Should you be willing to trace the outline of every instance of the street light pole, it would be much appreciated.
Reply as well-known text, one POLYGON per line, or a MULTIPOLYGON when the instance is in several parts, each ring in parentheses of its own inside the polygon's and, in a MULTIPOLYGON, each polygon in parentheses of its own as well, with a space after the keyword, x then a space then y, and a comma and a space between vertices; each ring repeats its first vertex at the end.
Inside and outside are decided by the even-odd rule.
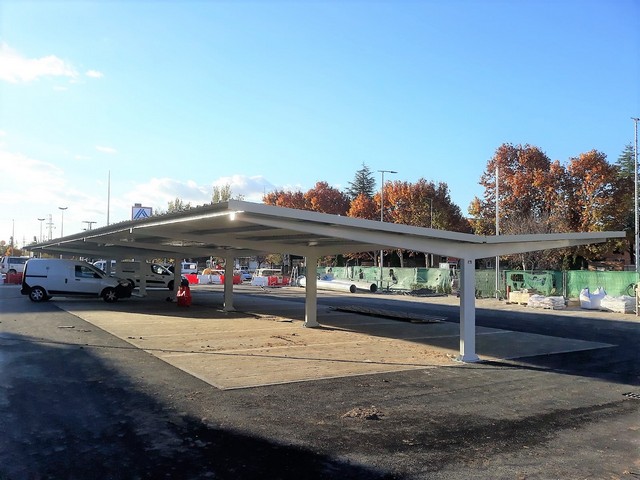
MULTIPOLYGON (((433 229, 433 198, 428 198, 428 199, 430 203, 430 226, 429 228, 433 229)), ((430 262, 429 260, 429 265, 426 267, 430 268, 433 267, 433 253, 429 253, 430 262)))
MULTIPOLYGON (((380 219, 381 223, 384 223, 384 173, 390 173, 394 174, 398 172, 394 171, 388 170, 378 170, 381 174, 381 200, 380 215, 380 219)), ((380 251, 380 289, 384 288, 383 287, 383 259, 384 251, 382 248, 380 251)))
POLYGON ((63 231, 64 227, 64 211, 69 208, 67 207, 58 207, 61 211, 61 237, 65 236, 64 235, 63 231))
MULTIPOLYGON (((495 173, 495 213, 495 220, 496 236, 498 236, 500 231, 499 220, 499 171, 498 166, 496 166, 495 173)), ((498 254, 495 259, 496 264, 495 267, 496 274, 495 283, 495 298, 499 300, 500 274, 500 268, 499 263, 500 257, 498 254)))
POLYGON ((635 260, 635 270, 638 274, 640 265, 639 260, 639 238, 640 230, 638 216, 638 122, 640 118, 635 117, 631 117, 634 122, 634 195, 634 213, 635 233, 634 240, 635 248, 634 252, 635 260))

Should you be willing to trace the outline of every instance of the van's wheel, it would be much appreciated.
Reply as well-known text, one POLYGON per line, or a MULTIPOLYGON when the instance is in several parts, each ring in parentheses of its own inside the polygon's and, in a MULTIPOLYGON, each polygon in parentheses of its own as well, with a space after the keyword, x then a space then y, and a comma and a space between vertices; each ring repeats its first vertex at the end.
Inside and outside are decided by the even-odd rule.
POLYGON ((118 299, 115 288, 111 287, 107 288, 103 291, 102 296, 105 302, 109 303, 113 303, 114 302, 118 299))
POLYGON ((29 293, 29 297, 31 301, 36 302, 41 302, 48 299, 46 292, 42 287, 36 287, 38 286, 34 287, 33 287, 29 293))

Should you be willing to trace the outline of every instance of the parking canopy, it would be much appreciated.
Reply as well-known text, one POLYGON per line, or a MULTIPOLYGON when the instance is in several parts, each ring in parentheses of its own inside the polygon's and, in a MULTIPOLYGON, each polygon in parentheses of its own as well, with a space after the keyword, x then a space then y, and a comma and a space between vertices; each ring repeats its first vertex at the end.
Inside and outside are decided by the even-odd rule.
POLYGON ((473 272, 476 259, 510 254, 604 242, 610 239, 625 237, 624 232, 609 232, 484 236, 354 218, 286 208, 235 200, 193 208, 189 210, 118 223, 30 246, 31 252, 39 252, 96 258, 130 258, 143 259, 167 257, 176 259, 213 256, 225 258, 230 266, 235 258, 271 253, 289 253, 306 257, 307 273, 305 316, 307 326, 317 326, 316 315, 317 300, 315 279, 317 259, 322 256, 390 248, 432 253, 461 259, 461 361, 476 361, 475 348, 475 293, 473 272))

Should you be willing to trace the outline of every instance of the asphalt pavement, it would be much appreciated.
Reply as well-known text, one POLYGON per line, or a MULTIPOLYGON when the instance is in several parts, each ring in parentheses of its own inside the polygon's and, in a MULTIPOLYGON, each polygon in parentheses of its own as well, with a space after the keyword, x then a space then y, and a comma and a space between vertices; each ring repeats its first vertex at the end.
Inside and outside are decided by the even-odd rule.
MULTIPOLYGON (((635 315, 578 311, 535 311, 494 301, 478 301, 477 322, 480 327, 538 336, 594 343, 593 347, 517 358, 491 359, 475 364, 445 364, 405 370, 314 379, 223 390, 171 364, 126 337, 120 338, 78 314, 108 308, 101 300, 61 301, 34 304, 19 295, 19 286, 0 287, 0 479, 312 479, 640 479, 640 322, 635 315)), ((438 317, 453 325, 457 320, 456 298, 416 298, 377 294, 352 296, 333 292, 319 294, 319 309, 358 305, 438 317)), ((290 312, 293 320, 299 320, 303 299, 299 289, 245 290, 237 296, 240 307, 243 295, 254 304, 264 303, 263 316, 275 307, 290 312)), ((193 289, 194 303, 206 303, 214 313, 222 303, 222 292, 193 289)), ((128 309, 141 305, 124 300, 113 309, 113 323, 125 321, 128 309)), ((157 298, 153 308, 172 315, 176 305, 157 298)))

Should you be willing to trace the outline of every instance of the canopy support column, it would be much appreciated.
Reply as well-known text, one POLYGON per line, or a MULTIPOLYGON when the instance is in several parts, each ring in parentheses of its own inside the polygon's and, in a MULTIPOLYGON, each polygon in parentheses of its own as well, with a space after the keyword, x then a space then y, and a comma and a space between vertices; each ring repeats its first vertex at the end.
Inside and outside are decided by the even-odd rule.
POLYGON ((461 259, 460 301, 460 353, 456 360, 463 362, 471 363, 481 361, 475 352, 476 344, 475 301, 475 259, 461 259))
POLYGON ((224 280, 224 292, 223 311, 234 311, 233 298, 233 277, 234 257, 225 257, 224 280))
POLYGON ((177 253, 174 259, 173 264, 173 291, 172 289, 173 298, 177 300, 177 294, 181 285, 181 261, 177 257, 177 253))
POLYGON ((306 271, 305 278, 306 282, 305 293, 305 327, 319 327, 320 325, 317 321, 317 262, 318 258, 315 256, 306 256, 305 260, 306 266, 306 271))

